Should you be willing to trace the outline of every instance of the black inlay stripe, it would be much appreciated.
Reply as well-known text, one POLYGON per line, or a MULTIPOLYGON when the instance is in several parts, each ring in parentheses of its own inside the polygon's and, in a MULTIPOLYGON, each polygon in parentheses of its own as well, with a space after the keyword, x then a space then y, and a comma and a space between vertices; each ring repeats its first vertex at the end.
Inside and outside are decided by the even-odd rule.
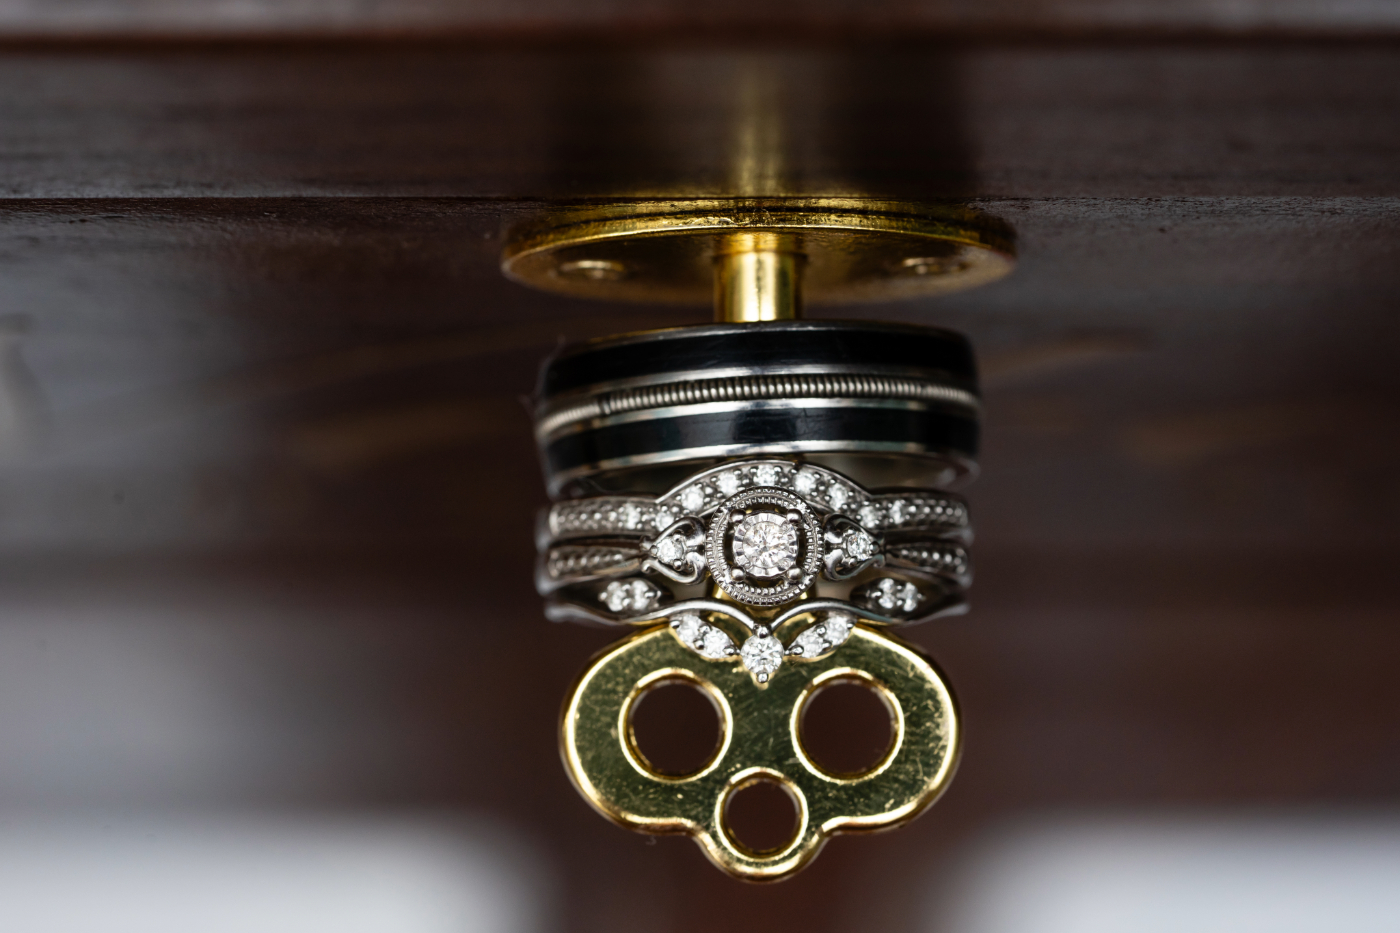
POLYGON ((953 386, 976 392, 976 367, 971 345, 961 334, 920 326, 855 322, 775 322, 762 324, 698 326, 567 347, 544 365, 538 390, 541 398, 612 381, 686 372, 742 367, 777 373, 797 366, 841 366, 877 372, 882 368, 921 370, 953 386))
POLYGON ((551 475, 606 461, 699 447, 774 444, 797 441, 839 441, 913 444, 930 450, 976 458, 980 427, 975 419, 937 410, 914 410, 879 408, 819 408, 763 409, 741 412, 725 412, 635 421, 566 435, 547 446, 544 459, 551 475))

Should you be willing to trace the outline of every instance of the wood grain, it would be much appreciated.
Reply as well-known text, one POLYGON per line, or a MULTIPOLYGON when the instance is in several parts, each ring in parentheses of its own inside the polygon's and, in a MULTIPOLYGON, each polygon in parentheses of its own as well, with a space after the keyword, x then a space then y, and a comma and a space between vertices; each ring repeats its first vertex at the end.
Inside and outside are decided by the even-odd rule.
POLYGON ((71 0, 62 4, 25 0, 7 0, 0 8, 0 35, 27 37, 150 37, 167 38, 473 35, 588 36, 624 34, 692 38, 698 33, 778 37, 825 35, 844 39, 856 34, 906 37, 911 34, 1140 33, 1346 35, 1396 31, 1400 22, 1395 6, 1385 0, 1350 0, 1344 4, 1293 0, 1244 4, 1227 0, 857 0, 812 0, 798 5, 780 0, 719 0, 699 6, 677 0, 327 0, 71 0))
POLYGON ((760 120, 774 140, 764 193, 918 197, 1386 196, 1400 193, 1400 58, 1384 45, 1202 47, 1187 43, 1135 48, 1072 43, 1053 47, 996 45, 959 51, 942 46, 738 51, 726 48, 490 49, 471 46, 153 48, 31 52, 0 55, 0 194, 10 197, 398 197, 549 198, 720 195, 745 191, 744 128, 760 120))

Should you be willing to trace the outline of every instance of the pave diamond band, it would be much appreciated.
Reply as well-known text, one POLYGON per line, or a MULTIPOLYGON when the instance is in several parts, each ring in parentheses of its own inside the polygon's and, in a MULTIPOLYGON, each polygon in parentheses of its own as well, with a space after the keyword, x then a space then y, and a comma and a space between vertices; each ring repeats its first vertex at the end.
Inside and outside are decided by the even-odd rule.
POLYGON ((965 500, 947 492, 914 489, 890 493, 871 493, 832 470, 785 461, 765 460, 741 464, 729 464, 701 473, 660 497, 628 496, 603 496, 563 501, 549 508, 541 524, 541 537, 551 540, 596 536, 644 536, 656 533, 683 515, 707 516, 740 490, 756 486, 777 488, 792 492, 816 509, 845 513, 873 532, 929 532, 949 537, 964 536, 970 527, 965 500))
POLYGON ((663 511, 654 498, 602 496, 556 503, 547 510, 542 525, 542 536, 554 539, 599 535, 649 535, 670 524, 670 511, 663 511))

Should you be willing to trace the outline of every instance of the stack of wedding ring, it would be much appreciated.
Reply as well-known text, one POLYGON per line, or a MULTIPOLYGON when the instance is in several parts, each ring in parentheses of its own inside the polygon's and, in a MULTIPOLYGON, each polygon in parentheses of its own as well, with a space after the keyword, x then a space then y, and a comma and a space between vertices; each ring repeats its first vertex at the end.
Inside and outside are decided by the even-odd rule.
POLYGON ((682 642, 706 658, 741 660, 760 685, 787 659, 814 659, 840 647, 856 623, 878 626, 914 623, 963 611, 971 577, 968 509, 962 497, 938 487, 971 471, 976 445, 978 402, 970 349, 960 336, 926 327, 789 321, 781 324, 701 327, 618 338, 567 350, 545 365, 536 426, 550 490, 559 500, 539 517, 537 585, 552 619, 612 625, 670 624, 682 642), (934 481, 927 489, 907 485, 910 477, 934 481), (883 488, 870 480, 895 479, 883 488))
POLYGON ((623 625, 669 620, 684 643, 713 660, 739 656, 761 684, 785 657, 815 658, 839 646, 857 621, 880 626, 912 623, 962 611, 965 591, 971 580, 968 511, 961 497, 935 490, 904 489, 873 493, 834 470, 794 460, 755 459, 724 463, 695 475, 660 496, 595 496, 559 502, 542 513, 539 528, 540 559, 537 584, 553 619, 623 625), (748 635, 740 644, 712 620, 716 615, 737 621, 748 635))

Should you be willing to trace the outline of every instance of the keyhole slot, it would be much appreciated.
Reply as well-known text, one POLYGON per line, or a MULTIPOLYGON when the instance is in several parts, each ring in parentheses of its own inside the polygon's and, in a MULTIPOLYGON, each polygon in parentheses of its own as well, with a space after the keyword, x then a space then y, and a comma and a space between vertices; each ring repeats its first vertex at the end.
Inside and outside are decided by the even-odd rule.
POLYGON ((750 857, 761 858, 772 856, 790 847, 802 831, 803 815, 798 793, 788 782, 772 775, 761 773, 736 783, 727 793, 722 806, 722 828, 729 841, 741 852, 750 857))
POLYGON ((707 685, 678 674, 667 674, 638 686, 630 700, 624 714, 627 722, 627 740, 631 753, 643 770, 658 778, 685 779, 695 777, 714 764, 723 746, 726 729, 724 710, 707 685))
POLYGON ((813 765, 829 776, 842 779, 864 778, 877 771, 892 758, 899 734, 900 718, 896 701, 882 685, 857 673, 844 673, 817 684, 805 697, 798 716, 798 736, 802 749, 813 765))

